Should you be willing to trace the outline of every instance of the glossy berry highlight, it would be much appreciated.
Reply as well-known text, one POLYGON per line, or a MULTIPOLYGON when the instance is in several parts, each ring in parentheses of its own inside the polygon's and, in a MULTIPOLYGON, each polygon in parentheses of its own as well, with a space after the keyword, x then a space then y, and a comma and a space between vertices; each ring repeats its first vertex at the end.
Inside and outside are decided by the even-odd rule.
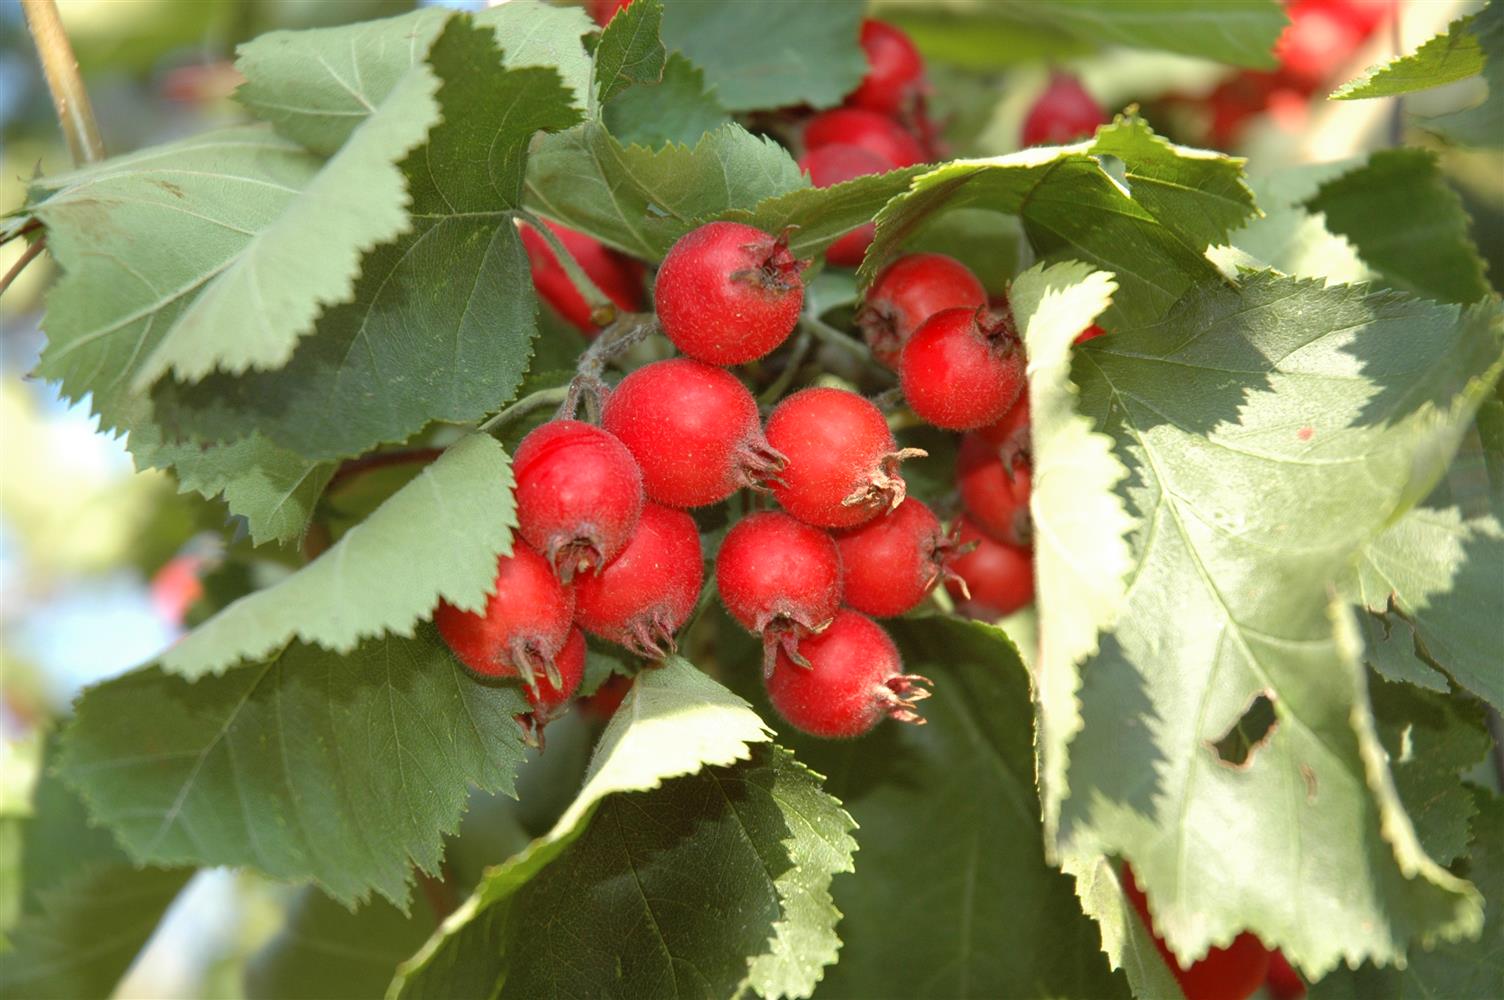
POLYGON ((639 464, 647 497, 654 502, 683 509, 720 502, 742 487, 760 488, 784 466, 783 458, 769 446, 762 429, 756 402, 745 386, 727 370, 682 357, 648 364, 628 375, 607 397, 602 426, 624 444, 639 464))
POLYGON ((1089 137, 1094 134, 1097 128, 1107 122, 1107 114, 1085 89, 1078 78, 1070 74, 1055 71, 1051 76, 1048 84, 1027 113, 1022 128, 1021 141, 1024 146, 1065 144, 1089 137))
POLYGON ((677 648, 675 634, 693 611, 703 579, 703 560, 699 535, 694 520, 682 511, 648 503, 627 548, 600 572, 579 578, 574 585, 577 623, 591 634, 624 647, 640 656, 658 661, 677 648))
POLYGON ((974 618, 991 619, 1009 615, 1033 602, 1035 589, 1033 555, 1030 548, 1005 544, 990 537, 965 516, 956 525, 954 542, 956 554, 949 559, 947 566, 951 574, 946 583, 947 590, 962 613, 974 618))
POLYGON ((837 143, 860 147, 898 168, 925 162, 926 153, 921 142, 890 117, 860 108, 837 108, 817 114, 806 126, 803 137, 807 151, 837 143))
POLYGON ((901 658, 891 638, 875 621, 854 611, 842 609, 825 630, 804 640, 799 647, 808 665, 800 665, 780 651, 773 671, 765 683, 772 705, 786 721, 803 732, 826 738, 853 738, 871 731, 885 716, 916 724, 925 722, 914 709, 917 702, 929 696, 927 678, 903 673, 901 658))
POLYGON ((544 680, 558 687, 562 680, 558 660, 569 636, 574 612, 574 596, 559 583, 547 561, 527 545, 516 541, 512 555, 499 556, 493 590, 481 612, 466 611, 443 601, 435 611, 434 622, 441 636, 459 661, 477 674, 488 677, 519 677, 530 687, 537 688, 544 680))
POLYGON ((902 503, 907 487, 898 470, 903 459, 925 454, 917 449, 899 449, 880 410, 871 402, 851 392, 834 388, 816 387, 799 391, 780 402, 768 419, 766 433, 770 445, 786 458, 786 464, 773 488, 774 497, 787 513, 808 524, 820 527, 848 527, 860 524, 902 503))
POLYGON ((1028 463, 1015 461, 1005 466, 999 450, 980 435, 970 434, 963 437, 957 456, 957 479, 963 504, 972 520, 994 539, 1018 546, 1026 546, 1032 541, 1032 525, 1029 510, 1031 487, 1031 468, 1028 463))
POLYGON ((654 290, 654 305, 664 333, 685 355, 710 364, 731 365, 752 361, 771 352, 785 340, 796 324, 803 301, 803 285, 799 275, 808 262, 795 260, 784 237, 776 238, 754 227, 732 222, 714 222, 698 227, 679 239, 668 252, 659 271, 654 290))
POLYGON ((716 585, 725 608, 738 623, 764 640, 766 673, 772 670, 774 652, 779 648, 798 663, 802 659, 797 649, 800 640, 825 628, 836 614, 842 600, 842 567, 837 545, 828 534, 777 511, 750 514, 734 525, 724 540, 716 559, 716 585))
POLYGON ((909 496, 895 509, 858 526, 836 533, 836 543, 842 557, 844 602, 857 611, 877 618, 901 615, 917 606, 946 572, 946 562, 954 554, 937 517, 923 502, 909 496))
POLYGON ((984 309, 949 309, 931 316, 903 346, 898 370, 905 398, 916 415, 932 425, 949 430, 967 430, 982 427, 1003 417, 1025 389, 1026 377, 1024 353, 1008 310, 984 309))
POLYGON ((936 253, 916 253, 903 256, 885 268, 875 279, 855 320, 875 358, 886 367, 896 370, 902 348, 920 326, 936 313, 955 308, 978 309, 988 304, 987 293, 981 282, 964 264, 952 257, 936 253))
POLYGON ((553 420, 531 431, 519 445, 514 459, 515 491, 520 532, 526 541, 545 556, 566 584, 578 573, 597 570, 624 549, 638 523, 644 503, 641 472, 634 458, 622 443, 602 428, 572 420, 553 420))

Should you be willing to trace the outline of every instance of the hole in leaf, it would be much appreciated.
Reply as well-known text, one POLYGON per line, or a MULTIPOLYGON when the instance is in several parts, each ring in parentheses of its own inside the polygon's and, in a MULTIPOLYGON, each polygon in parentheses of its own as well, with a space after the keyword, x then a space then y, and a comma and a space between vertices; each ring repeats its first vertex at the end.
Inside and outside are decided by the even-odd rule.
POLYGON ((1277 725, 1277 719, 1272 698, 1266 693, 1260 693, 1253 700, 1240 718, 1225 735, 1211 744, 1221 762, 1235 768, 1244 768, 1251 765, 1252 759, 1258 750, 1269 741, 1277 725))

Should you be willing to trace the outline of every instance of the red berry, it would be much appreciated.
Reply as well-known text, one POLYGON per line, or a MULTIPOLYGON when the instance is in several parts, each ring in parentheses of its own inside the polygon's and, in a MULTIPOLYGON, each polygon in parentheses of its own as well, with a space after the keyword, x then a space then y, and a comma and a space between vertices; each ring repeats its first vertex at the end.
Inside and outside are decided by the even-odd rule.
POLYGON ((690 359, 678 358, 649 364, 629 374, 609 395, 603 412, 603 427, 625 445, 641 467, 644 488, 650 501, 676 507, 692 507, 719 502, 743 486, 758 486, 782 467, 782 459, 766 444, 756 402, 746 387, 726 370, 690 359))
POLYGON ((881 21, 866 18, 861 25, 860 42, 868 63, 868 70, 857 89, 848 96, 846 104, 887 115, 910 111, 925 89, 924 64, 920 54, 907 34, 896 27, 881 21))
POLYGON ((1044 90, 1026 115, 1022 128, 1022 146, 1069 143, 1092 135, 1098 127, 1108 122, 1106 113, 1084 88, 1077 77, 1056 71, 1044 90))
POLYGON ((477 674, 492 677, 521 677, 529 686, 537 686, 541 674, 556 684, 560 675, 558 660, 569 636, 574 610, 574 596, 557 581, 547 561, 529 546, 516 540, 512 554, 499 557, 494 589, 481 613, 466 611, 442 601, 433 618, 442 638, 460 661, 477 674))
POLYGON ((913 497, 907 497, 897 508, 862 525, 839 532, 835 538, 842 558, 844 602, 853 609, 875 617, 889 617, 903 614, 919 604, 945 572, 945 562, 950 556, 950 548, 937 518, 927 506, 913 497))
POLYGON ((971 519, 993 538, 1012 545, 1027 546, 1032 536, 1029 503, 1031 484, 1031 468, 1027 462, 1011 462, 1005 467, 998 449, 979 434, 969 434, 963 437, 957 458, 957 478, 963 503, 971 519))
POLYGON ((1097 325, 1094 324, 1084 329, 1075 339, 1073 343, 1078 345, 1084 343, 1101 336, 1105 335, 1106 331, 1097 325))
POLYGON ((921 419, 944 429, 963 430, 978 428, 1001 419, 1024 391, 1026 382, 1024 353, 1008 310, 956 308, 936 313, 912 335, 902 349, 898 371, 907 403, 921 419))
POLYGON ((1318 85, 1339 71, 1342 65, 1360 45, 1366 33, 1364 26, 1343 5, 1324 2, 1297 2, 1289 5, 1290 23, 1275 44, 1274 51, 1284 73, 1298 82, 1311 86, 1318 85))
POLYGON ((781 646, 796 662, 798 640, 826 627, 836 614, 842 598, 842 567, 836 543, 824 532, 777 512, 760 512, 745 517, 732 528, 724 540, 716 559, 716 581, 721 600, 731 616, 747 629, 764 637, 766 671, 772 668, 775 649, 781 646))
POLYGON ((1028 392, 1022 392, 1018 400, 999 421, 977 430, 976 434, 995 448, 999 459, 1005 470, 1011 472, 1022 463, 1026 465, 1032 460, 1032 444, 1028 392))
POLYGON ((1034 598, 1034 577, 1032 552, 1027 548, 1009 545, 990 538, 967 518, 963 517, 957 522, 954 545, 963 553, 948 560, 948 568, 954 576, 947 582, 947 591, 959 602, 958 609, 972 617, 990 618, 1008 615, 1031 603, 1034 598))
POLYGON ((1265 985, 1269 993, 1277 1000, 1299 1000, 1307 994, 1306 983, 1279 950, 1274 950, 1271 954, 1265 985))
POLYGON ((987 292, 974 274, 958 260, 939 253, 916 253, 903 256, 884 269, 872 283, 856 321, 877 360, 891 369, 896 369, 902 347, 923 323, 936 313, 953 308, 980 308, 988 303, 987 292))
MULTIPOLYGON (((858 146, 835 143, 810 150, 798 161, 801 171, 808 173, 814 186, 820 188, 828 187, 862 176, 882 173, 893 168, 893 164, 858 146)), ((875 234, 875 223, 868 223, 840 237, 826 251, 827 260, 835 266, 854 267, 859 265, 875 234)))
POLYGON ((789 251, 786 239, 773 237, 754 227, 732 222, 713 222, 694 229, 674 243, 660 268, 654 290, 655 307, 665 335, 686 355, 711 364, 730 365, 752 361, 769 353, 786 339, 797 322, 803 299, 803 285, 798 274, 808 262, 797 261, 789 251))
POLYGON ((588 717, 598 722, 608 722, 632 688, 633 678, 620 674, 611 674, 595 692, 581 700, 582 711, 588 717))
POLYGON ((514 462, 519 531, 529 544, 543 553, 566 583, 577 573, 601 567, 623 550, 636 527, 643 508, 642 476, 636 461, 622 443, 603 429, 574 420, 553 420, 531 431, 518 446, 514 462))
POLYGON ((676 648, 674 633, 687 620, 696 603, 703 578, 703 561, 699 535, 693 519, 681 511, 655 504, 646 504, 638 527, 626 549, 598 573, 581 577, 575 584, 577 623, 591 634, 623 646, 641 656, 659 660, 676 648))
POLYGON ((814 387, 797 392, 783 400, 770 415, 765 433, 771 446, 785 457, 787 464, 772 488, 775 498, 786 511, 805 523, 821 527, 847 527, 859 524, 902 503, 907 487, 898 470, 900 460, 924 453, 913 449, 899 450, 880 410, 865 398, 841 389, 814 387))
MULTIPOLYGON (((642 269, 638 263, 609 249, 594 239, 550 221, 545 223, 558 237, 568 252, 595 283, 621 310, 630 312, 641 311, 643 306, 642 269)), ((600 330, 589 305, 566 274, 546 240, 532 228, 524 226, 521 230, 521 237, 528 257, 533 283, 540 296, 573 325, 589 336, 600 330)))
POLYGON ((617 13, 629 6, 632 0, 588 0, 588 5, 592 18, 602 27, 606 26, 617 13))
POLYGON ((838 108, 820 113, 809 121, 803 134, 805 149, 811 150, 830 144, 847 144, 861 147, 897 167, 903 167, 925 162, 927 156, 920 142, 893 119, 872 111, 858 108, 838 108))
POLYGON ((930 695, 928 691, 916 685, 930 683, 923 677, 902 674, 902 662, 894 643, 880 625, 857 612, 841 609, 826 630, 801 642, 800 650, 809 665, 800 665, 780 651, 767 685, 770 701, 783 718, 802 732, 829 738, 853 738, 869 732, 884 716, 921 724, 925 721, 914 712, 914 703, 930 695))
POLYGON ((586 659, 586 645, 583 633, 577 628, 572 628, 562 649, 554 659, 560 679, 557 684, 547 678, 534 687, 525 691, 532 710, 532 726, 539 731, 549 722, 563 714, 568 708, 574 695, 582 680, 586 659))
POLYGON ((1123 864, 1123 883, 1125 894, 1154 938, 1158 950, 1179 984, 1187 1000, 1248 1000, 1263 984, 1269 971, 1270 953, 1253 933, 1242 932, 1225 948, 1212 948, 1205 957, 1186 968, 1182 968, 1153 926, 1146 897, 1137 884, 1130 866, 1123 864))

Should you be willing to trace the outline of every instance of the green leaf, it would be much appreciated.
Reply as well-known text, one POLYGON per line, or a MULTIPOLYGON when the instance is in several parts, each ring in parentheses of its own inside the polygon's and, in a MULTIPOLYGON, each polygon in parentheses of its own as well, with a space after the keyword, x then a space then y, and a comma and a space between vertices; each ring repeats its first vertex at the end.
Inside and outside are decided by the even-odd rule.
POLYGON ((1083 667, 1079 699, 1084 728, 1071 744, 1058 847, 1063 856, 1126 856, 1153 902, 1160 931, 1179 956, 1192 960, 1246 927, 1316 976, 1342 959, 1392 961, 1412 945, 1472 936, 1480 916, 1475 892, 1425 856, 1395 792, 1369 714, 1360 649, 1344 610, 1329 611, 1330 593, 1365 546, 1434 484, 1500 368, 1504 347, 1487 308, 1469 310, 1252 272, 1237 290, 1213 283, 1195 289, 1158 325, 1113 334, 1078 352, 1072 368, 1085 411, 1114 439, 1116 454, 1131 474, 1117 489, 1140 524, 1131 537, 1135 562, 1118 624, 1083 667), (1225 763, 1214 748, 1261 694, 1275 703, 1275 726, 1242 765, 1225 763))
MULTIPOLYGON (((720 831, 734 830, 741 803, 757 783, 788 769, 754 755, 752 744, 769 740, 769 731, 743 700, 674 656, 661 667, 641 673, 610 722, 590 764, 583 789, 548 834, 486 874, 474 894, 420 951, 399 969, 389 996, 421 997, 490 994, 505 980, 505 990, 521 989, 523 981, 550 971, 563 976, 559 955, 572 961, 607 961, 611 970, 605 979, 585 977, 591 984, 630 976, 641 992, 674 971, 661 967, 664 930, 644 918, 642 891, 634 881, 611 877, 636 858, 667 853, 666 869, 652 866, 674 880, 672 888, 646 894, 648 899, 691 897, 720 888, 731 891, 712 876, 686 878, 675 872, 673 844, 681 842, 684 861, 698 867, 717 860, 704 857, 705 844, 692 834, 704 826, 711 847, 722 843, 720 831), (623 927, 638 926, 642 945, 622 943, 581 956, 566 927, 601 918, 618 939, 623 927), (565 935, 556 948, 550 941, 538 941, 539 914, 549 913, 565 935), (604 916, 629 903, 637 909, 608 920, 604 916), (631 881, 626 898, 613 887, 631 881), (620 793, 649 793, 651 802, 620 793), (734 767, 738 761, 753 760, 745 770, 734 767), (599 893, 586 905, 582 893, 599 893)), ((747 843, 744 832, 738 858, 739 881, 747 894, 760 894, 756 918, 748 922, 765 950, 778 918, 776 877, 757 857, 759 851, 778 851, 770 840, 747 843)), ((726 961, 735 960, 734 977, 729 986, 748 973, 747 957, 760 949, 726 951, 725 941, 702 940, 694 949, 671 949, 718 962, 724 975, 726 961)), ((691 916, 685 933, 723 934, 731 922, 691 916)))
POLYGON ((1184 994, 1157 948, 1156 943, 1125 894, 1120 867, 1105 857, 1070 853, 1061 858, 1061 870, 1075 878, 1078 898, 1083 912, 1097 923, 1103 951, 1111 968, 1125 974, 1134 996, 1181 1000, 1184 994))
POLYGON ((634 84, 650 84, 659 80, 664 72, 666 53, 658 37, 662 14, 662 4, 648 0, 638 0, 614 17, 604 30, 595 51, 594 80, 599 102, 603 104, 634 84))
POLYGON ((284 369, 237 378, 216 375, 188 387, 167 379, 156 390, 157 410, 167 427, 212 441, 237 440, 256 430, 275 443, 312 459, 332 459, 358 454, 377 444, 403 441, 433 419, 470 424, 511 397, 528 365, 537 316, 526 259, 511 213, 518 205, 528 145, 536 131, 568 127, 579 118, 552 69, 504 69, 490 32, 456 16, 433 45, 428 59, 444 82, 437 95, 445 120, 403 164, 412 198, 413 232, 367 256, 353 302, 327 312, 284 369))
POLYGON ((1474 19, 1467 29, 1475 38, 1484 56, 1483 77, 1487 85, 1487 95, 1483 103, 1473 108, 1426 120, 1421 124, 1453 142, 1495 150, 1504 147, 1504 5, 1491 1, 1474 19))
POLYGON ((64 736, 60 774, 82 793, 96 819, 112 828, 133 858, 142 863, 248 866, 278 879, 313 879, 346 906, 376 891, 401 907, 407 902, 411 862, 431 873, 437 872, 443 834, 456 830, 469 784, 510 793, 522 753, 520 728, 513 718, 528 706, 517 686, 479 683, 456 663, 430 627, 411 639, 386 636, 342 656, 295 642, 269 660, 191 682, 152 665, 84 692, 64 736))
POLYGON ((1100 132, 1101 154, 1094 143, 1031 149, 997 158, 953 161, 924 173, 878 214, 876 238, 859 273, 865 283, 903 250, 909 236, 943 211, 966 206, 1019 215, 1030 242, 1040 257, 1053 261, 1075 259, 1113 273, 1121 290, 1103 321, 1109 327, 1157 320, 1187 288, 1218 273, 1203 253, 1209 241, 1225 239, 1225 230, 1253 212, 1252 196, 1237 179, 1238 162, 1219 155, 1169 146, 1137 119, 1122 119, 1100 132), (1121 162, 1125 171, 1114 176, 1099 155, 1121 162))
POLYGON ((907 190, 911 181, 929 168, 913 166, 879 174, 867 175, 824 188, 804 187, 759 202, 750 212, 736 211, 725 213, 726 217, 746 222, 768 232, 779 233, 791 226, 790 245, 796 256, 806 257, 823 252, 838 238, 853 229, 871 222, 884 205, 907 190))
POLYGON ((1009 299, 1028 354, 1033 473, 1030 505, 1034 523, 1036 601, 1041 617, 1041 653, 1034 667, 1039 714, 1039 750, 1045 831, 1053 838, 1064 793, 1067 745, 1082 725, 1075 697, 1080 683, 1076 665, 1098 649, 1098 630, 1111 628, 1124 601, 1132 554, 1125 537, 1135 525, 1114 489, 1129 473, 1113 452, 1113 440, 1096 431, 1091 420, 1078 413, 1079 393, 1070 377, 1074 338, 1108 306, 1116 286, 1108 276, 1079 263, 1033 267, 1015 280, 1009 299))
POLYGON ((883 19, 901 28, 914 41, 928 64, 947 63, 966 70, 985 72, 1038 61, 1043 58, 1060 59, 1083 56, 1094 51, 1093 41, 1076 37, 1042 22, 1026 22, 1007 16, 1005 6, 990 3, 962 5, 896 5, 883 11, 883 19))
POLYGON ((1392 287, 1444 302, 1475 302, 1492 294, 1484 274, 1485 266, 1468 234, 1469 220, 1458 196, 1441 175, 1436 153, 1414 148, 1376 151, 1364 166, 1326 182, 1304 208, 1324 214, 1327 228, 1351 241, 1361 256, 1392 287))
POLYGON ((251 957, 245 972, 246 996, 254 1000, 369 1000, 380 995, 391 977, 393 968, 422 944, 436 925, 431 909, 417 906, 409 916, 380 898, 352 912, 312 887, 301 890, 292 901, 284 925, 276 936, 251 957))
POLYGON ((1484 934, 1476 942, 1444 943, 1431 950, 1413 952, 1404 968, 1380 969, 1368 964, 1356 970, 1341 967, 1311 987, 1311 1000, 1345 1000, 1358 996, 1370 1000, 1421 1000, 1444 997, 1487 997, 1498 993, 1500 955, 1504 953, 1504 799, 1476 787, 1470 791, 1478 811, 1478 838, 1465 865, 1469 876, 1481 889, 1487 904, 1484 934))
POLYGON ((1470 30, 1475 15, 1469 15, 1453 21, 1445 32, 1429 39, 1412 53, 1370 68, 1361 76, 1342 85, 1330 95, 1331 99, 1344 100, 1391 97, 1444 85, 1477 75, 1484 68, 1484 57, 1477 38, 1470 30))
POLYGON ((1075 0, 1065 3, 1054 0, 1007 0, 1002 4, 988 6, 1016 20, 1055 27, 1097 44, 1112 43, 1141 48, 1155 48, 1253 68, 1272 68, 1277 64, 1270 51, 1288 21, 1279 4, 1271 0, 1224 0, 1212 6, 1192 0, 1075 0))
MULTIPOLYGON (((1360 165, 1362 160, 1351 159, 1333 163, 1303 164, 1274 171, 1250 182, 1262 214, 1227 235, 1228 247, 1214 247, 1210 252, 1214 258, 1227 263, 1223 270, 1235 277, 1239 266, 1252 266, 1247 258, 1291 276, 1324 278, 1328 283, 1351 284, 1369 280, 1374 276, 1348 241, 1328 229, 1323 218, 1308 211, 1304 204, 1316 195, 1320 185, 1360 165)), ((1402 217, 1395 222, 1404 225, 1402 217)))
POLYGON ((675 241, 699 223, 737 209, 750 210, 765 199, 809 185, 786 150, 771 139, 756 137, 732 123, 705 135, 692 147, 671 145, 656 150, 619 144, 599 123, 587 123, 541 141, 529 161, 526 203, 529 208, 634 256, 651 261, 660 260, 675 241))
POLYGON ((702 68, 724 107, 731 111, 749 111, 805 104, 818 109, 836 105, 859 84, 868 66, 857 39, 864 5, 856 0, 822 0, 818 3, 791 4, 768 0, 745 0, 735 3, 705 3, 698 0, 666 0, 661 34, 669 49, 681 52, 702 68))
MULTIPOLYGON (((321 29, 269 32, 240 47, 236 66, 247 80, 236 93, 237 99, 259 117, 274 124, 279 132, 323 155, 334 154, 379 105, 440 34, 452 13, 438 8, 423 8, 398 17, 321 29)), ((586 107, 591 62, 580 39, 592 26, 582 10, 525 0, 515 0, 475 15, 475 22, 493 30, 508 67, 545 66, 557 69, 577 109, 586 107)))
MULTIPOLYGON (((282 367, 292 355, 299 339, 311 332, 320 313, 353 297, 362 257, 377 244, 388 242, 410 229, 406 183, 396 163, 423 141, 440 116, 434 95, 439 83, 427 66, 420 64, 409 71, 331 159, 296 193, 275 192, 270 198, 282 201, 279 212, 262 225, 204 286, 134 373, 130 388, 139 393, 169 371, 179 380, 193 382, 216 370, 233 374, 282 367)), ((155 232, 155 237, 180 242, 179 251, 192 256, 192 247, 205 239, 203 218, 185 216, 187 233, 155 232)), ((163 189, 172 195, 176 179, 164 179, 163 189)), ((145 181, 136 176, 130 179, 138 189, 145 181)), ((222 191, 204 193, 222 200, 222 191)))
POLYGON ((481 610, 494 586, 497 555, 509 554, 516 520, 509 460, 498 442, 488 436, 474 433, 452 447, 313 562, 274 585, 241 598, 188 634, 162 655, 161 669, 193 679, 207 673, 218 673, 242 661, 262 660, 294 639, 341 652, 352 650, 364 639, 386 633, 411 637, 418 622, 428 617, 441 598, 465 610, 481 610))
POLYGON ((1476 810, 1474 800, 1462 783, 1462 775, 1484 759, 1492 744, 1482 706, 1469 699, 1424 691, 1407 684, 1375 680, 1369 687, 1379 738, 1388 757, 1394 783, 1426 854, 1442 865, 1450 865, 1464 853, 1471 838, 1470 825, 1476 810))
POLYGON ((1044 863, 1035 789, 1028 678, 1011 641, 997 627, 945 617, 922 617, 885 623, 900 646, 906 669, 933 678, 935 695, 923 704, 923 727, 884 722, 870 735, 855 741, 821 741, 790 732, 781 735, 810 766, 831 776, 826 789, 844 803, 860 827, 857 874, 835 882, 836 903, 843 912, 841 959, 824 977, 817 998, 1016 996, 1103 998, 1127 995, 1122 978, 1111 975, 1100 953, 1097 932, 1081 914, 1068 879, 1044 863))
POLYGON ((693 146, 706 134, 728 124, 731 120, 705 82, 703 71, 677 52, 668 56, 660 80, 655 83, 630 86, 610 100, 603 109, 603 120, 609 133, 625 146, 657 147, 666 144, 693 146))

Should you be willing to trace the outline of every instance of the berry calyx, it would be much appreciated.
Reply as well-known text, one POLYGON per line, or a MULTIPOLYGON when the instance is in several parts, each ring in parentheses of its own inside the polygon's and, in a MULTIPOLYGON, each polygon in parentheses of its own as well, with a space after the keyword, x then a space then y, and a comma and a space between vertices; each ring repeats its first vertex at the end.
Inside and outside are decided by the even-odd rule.
POLYGON ((855 610, 879 618, 900 615, 917 606, 947 571, 945 562, 953 556, 953 547, 947 540, 938 519, 925 504, 909 496, 897 508, 862 525, 838 532, 835 539, 842 559, 844 602, 855 610))
POLYGON ((825 630, 802 641, 800 650, 809 665, 800 665, 780 651, 773 671, 766 684, 771 703, 783 718, 802 732, 826 738, 853 738, 869 732, 884 716, 920 725, 925 720, 914 711, 915 704, 929 695, 927 678, 903 673, 899 652, 886 631, 868 617, 843 608, 825 630))
POLYGON ((948 560, 948 568, 953 577, 947 580, 947 590, 957 603, 958 610, 970 617, 988 619, 1009 615, 1032 602, 1034 598, 1034 576, 1032 552, 1028 548, 1009 545, 992 539, 965 516, 957 522, 955 533, 955 555, 948 560))
POLYGON ((957 259, 939 253, 916 253, 902 256, 883 270, 873 282, 855 319, 876 360, 891 369, 896 369, 902 348, 920 326, 933 315, 947 309, 960 308, 978 309, 988 303, 987 291, 973 273, 957 259))
POLYGON ((764 674, 772 672, 775 651, 781 650, 796 662, 805 662, 797 650, 800 639, 824 629, 835 616, 842 598, 842 566, 837 546, 829 535, 780 512, 759 512, 741 519, 726 536, 716 558, 716 581, 721 600, 732 617, 750 631, 764 637, 764 674))
POLYGON ((1032 443, 1029 405, 1027 392, 1022 392, 1018 400, 1001 419, 976 431, 976 435, 994 447, 1005 473, 1011 476, 1014 470, 1020 463, 1027 464, 1032 461, 1032 443))
POLYGON ((703 579, 703 565, 699 533, 692 518, 681 511, 651 503, 644 507, 639 525, 624 551, 597 573, 582 577, 575 582, 576 622, 590 634, 618 644, 642 657, 659 660, 676 649, 675 633, 693 611, 703 579))
POLYGON ((643 507, 642 476, 635 459, 622 443, 602 428, 572 420, 554 420, 537 427, 520 442, 514 461, 519 530, 525 540, 545 556, 563 582, 568 583, 576 573, 598 570, 624 549, 637 526, 643 507))
POLYGON ((817 114, 806 126, 803 136, 805 147, 809 150, 836 143, 859 146, 899 168, 925 162, 926 154, 922 144, 899 124, 883 114, 860 108, 837 108, 817 114))
POLYGON ((774 498, 789 513, 807 524, 823 527, 851 527, 898 506, 906 494, 906 485, 897 468, 902 460, 926 454, 914 448, 899 449, 880 410, 873 403, 850 391, 816 386, 790 395, 776 407, 767 422, 766 435, 771 446, 786 458, 786 465, 773 487, 774 498))
POLYGON ((755 360, 771 352, 785 340, 796 324, 803 301, 803 285, 799 275, 808 262, 795 259, 784 236, 776 238, 754 227, 732 222, 713 222, 694 229, 674 243, 659 270, 654 291, 655 308, 664 333, 685 355, 710 364, 733 365, 755 360))
POLYGON ((586 659, 586 645, 583 633, 574 627, 554 660, 558 676, 557 681, 546 678, 537 685, 527 688, 525 692, 532 710, 525 724, 524 734, 527 741, 542 746, 541 729, 567 711, 583 677, 586 659))
MULTIPOLYGON (((894 165, 866 149, 852 145, 835 143, 810 150, 799 161, 799 169, 809 175, 814 186, 818 188, 829 187, 861 176, 884 173, 894 165)), ((875 235, 875 224, 870 222, 840 237, 826 250, 826 258, 834 266, 855 267, 860 264, 875 235)))
POLYGON ((985 309, 949 309, 936 314, 923 323, 903 347, 898 368, 904 396, 916 415, 932 425, 951 430, 970 430, 1001 419, 1024 391, 1026 379, 1024 353, 1009 310, 985 309))
POLYGON ((548 562, 528 545, 517 541, 511 554, 498 557, 495 583, 482 612, 471 612, 442 601, 434 613, 435 627, 456 657, 472 671, 486 677, 519 677, 531 688, 537 688, 541 678, 558 687, 562 676, 558 661, 570 633, 574 611, 574 596, 558 582, 548 562))
POLYGON ((1021 140, 1023 146, 1068 143, 1093 135, 1098 127, 1107 122, 1107 114, 1085 89, 1078 78, 1073 75, 1057 71, 1052 74, 1048 84, 1027 113, 1022 128, 1021 140))
POLYGON ((1147 898, 1138 886, 1131 867, 1125 863, 1122 871, 1125 894, 1154 939, 1157 949, 1177 981, 1187 1000, 1248 1000, 1264 983, 1270 967, 1270 953, 1254 933, 1241 932, 1226 948, 1212 948, 1205 957, 1186 968, 1181 965, 1155 929, 1150 915, 1147 898))
MULTIPOLYGON (((639 311, 643 308, 642 269, 637 262, 614 252, 592 238, 549 221, 544 222, 588 276, 619 309, 629 312, 639 311)), ((594 336, 610 317, 597 316, 558 261, 547 241, 531 227, 522 226, 521 238, 528 257, 532 281, 539 295, 571 324, 588 336, 594 336)))
POLYGON ((1032 538, 1032 524, 1029 511, 1031 484, 1031 466, 1026 462, 1010 462, 1006 466, 998 449, 979 434, 967 434, 962 440, 957 457, 957 478, 962 500, 968 514, 974 522, 993 538, 1017 546, 1027 546, 1032 538))
POLYGON ((857 107, 892 116, 911 112, 925 89, 924 65, 921 55, 907 34, 895 26, 873 19, 863 19, 860 31, 860 43, 868 62, 868 70, 858 87, 846 98, 848 106, 857 107))
POLYGON ((720 502, 742 487, 760 488, 783 467, 783 458, 770 447, 763 433, 756 402, 747 388, 728 371, 693 359, 678 358, 648 364, 628 375, 608 396, 602 418, 603 427, 624 444, 638 462, 648 499, 673 507, 693 507, 720 502))

